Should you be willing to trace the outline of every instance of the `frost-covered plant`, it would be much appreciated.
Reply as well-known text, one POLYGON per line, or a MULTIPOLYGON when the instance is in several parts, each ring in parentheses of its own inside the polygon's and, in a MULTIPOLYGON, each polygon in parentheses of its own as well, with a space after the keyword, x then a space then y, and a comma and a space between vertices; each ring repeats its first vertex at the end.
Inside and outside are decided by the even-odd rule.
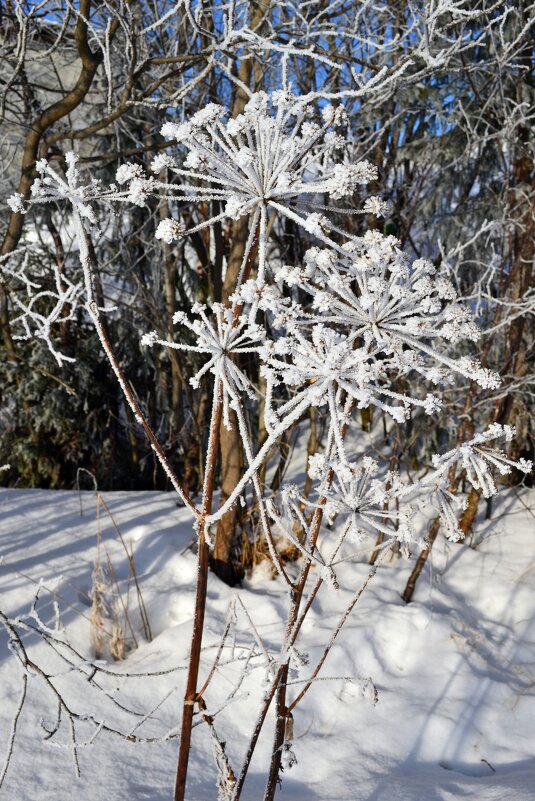
MULTIPOLYGON (((258 240, 258 259, 257 282, 262 287, 266 273, 266 227, 269 213, 275 211, 327 242, 331 223, 323 214, 304 212, 301 206, 325 208, 317 197, 334 199, 349 198, 355 191, 377 177, 377 169, 366 160, 355 163, 343 163, 343 151, 349 142, 340 132, 346 119, 343 108, 329 105, 323 108, 320 122, 315 120, 316 107, 286 90, 281 90, 269 95, 263 91, 252 95, 241 114, 232 118, 223 106, 211 103, 183 123, 166 122, 161 129, 162 136, 177 142, 178 155, 160 154, 152 160, 151 169, 157 176, 165 168, 177 181, 166 183, 145 174, 139 165, 123 165, 117 170, 116 182, 125 188, 124 199, 142 206, 149 195, 162 191, 176 201, 197 203, 216 202, 222 211, 187 228, 180 219, 164 219, 159 224, 155 235, 169 244, 187 234, 207 228, 223 218, 237 220, 246 215, 250 216, 250 230, 258 240)), ((244 267, 254 238, 250 238, 243 263, 244 267)), ((368 207, 362 213, 368 213, 373 210, 368 207)), ((382 206, 374 211, 382 214, 382 206)))
POLYGON ((51 266, 52 276, 47 275, 48 270, 42 268, 39 263, 42 257, 27 246, 0 259, 3 272, 11 278, 13 283, 12 301, 18 313, 12 320, 12 325, 21 332, 12 336, 16 340, 29 340, 34 338, 43 340, 49 351, 59 365, 65 362, 74 362, 74 359, 59 350, 54 340, 56 326, 60 323, 64 324, 75 320, 80 296, 84 290, 80 283, 71 281, 59 268, 56 263, 51 266))
POLYGON ((502 476, 509 475, 514 467, 524 473, 530 472, 532 468, 532 463, 524 458, 513 460, 507 457, 503 450, 488 447, 488 443, 498 439, 504 439, 508 443, 515 437, 516 431, 513 426, 493 424, 488 430, 477 434, 469 441, 462 444, 458 449, 454 449, 442 455, 435 455, 432 461, 437 473, 445 472, 458 462, 462 465, 472 486, 481 491, 485 498, 489 498, 498 492, 492 471, 493 467, 502 476))
POLYGON ((196 345, 159 339, 157 332, 150 332, 142 336, 141 344, 147 347, 153 347, 157 344, 174 349, 202 354, 209 358, 189 380, 192 388, 199 388, 202 377, 209 371, 221 385, 224 391, 223 413, 225 425, 230 428, 229 402, 232 398, 242 396, 255 399, 255 388, 243 371, 238 368, 236 361, 240 355, 260 353, 264 333, 260 326, 250 325, 246 319, 236 315, 233 310, 219 303, 213 303, 209 311, 203 304, 195 303, 191 307, 192 314, 197 316, 191 319, 183 312, 176 312, 172 321, 177 325, 181 325, 195 333, 196 345))
POLYGON ((349 162, 343 109, 327 106, 321 111, 287 91, 252 94, 241 115, 230 119, 223 107, 210 104, 182 123, 166 122, 161 133, 173 141, 172 151, 156 156, 151 168, 157 176, 165 168, 174 181, 163 181, 128 163, 118 168, 115 185, 105 191, 94 182, 84 183, 73 154, 68 154, 65 177, 43 161, 37 167, 43 176, 35 183, 32 202, 67 201, 71 204, 84 276, 86 307, 127 400, 178 493, 193 513, 198 537, 199 580, 183 716, 175 799, 184 798, 193 713, 204 709, 198 681, 210 548, 213 543, 210 529, 251 487, 255 497, 255 513, 275 568, 289 589, 288 617, 261 710, 241 770, 235 775, 219 752, 221 798, 238 801, 267 710, 276 696, 277 722, 265 800, 273 799, 284 755, 286 769, 295 761, 288 725, 292 712, 317 676, 341 628, 380 563, 397 542, 403 554, 424 544, 414 500, 434 502, 450 539, 459 540, 458 499, 451 487, 451 475, 464 470, 468 481, 487 496, 497 491, 492 471, 531 470, 528 461, 515 462, 487 443, 514 436, 512 428, 495 425, 458 447, 436 457, 424 476, 403 477, 367 453, 353 454, 350 443, 356 410, 375 406, 398 423, 415 413, 436 414, 441 399, 428 388, 453 385, 458 374, 486 388, 498 387, 500 378, 464 352, 467 343, 476 342, 480 334, 452 284, 425 259, 410 263, 396 238, 373 231, 356 237, 334 223, 334 212, 383 215, 386 205, 374 196, 357 206, 355 192, 378 176, 368 161, 349 162), (211 376, 213 396, 201 503, 195 504, 172 469, 117 361, 93 288, 95 266, 90 257, 89 236, 98 223, 97 202, 145 205, 151 196, 164 194, 178 215, 161 221, 154 236, 168 244, 226 219, 249 218, 249 231, 237 280, 229 305, 192 303, 191 315, 177 314, 178 342, 149 331, 141 337, 144 347, 166 347, 195 354, 202 362, 189 380, 194 388, 211 376), (380 550, 378 561, 355 591, 322 656, 293 700, 288 697, 287 677, 298 665, 301 627, 309 607, 324 584, 337 588, 337 564, 356 558, 364 551, 380 550), (324 450, 311 456, 308 468, 314 489, 310 498, 292 484, 271 495, 261 482, 261 468, 282 436, 314 407, 326 410, 328 420, 324 450), (246 463, 236 487, 216 511, 212 510, 220 425, 231 426, 231 409, 235 412, 246 463), (269 234, 283 219, 290 220, 317 244, 308 249, 301 265, 287 266, 271 252, 269 234), (264 441, 254 438, 250 412, 260 408, 259 389, 241 361, 245 355, 265 380, 263 404, 264 441), (301 556, 297 577, 287 568, 281 553, 280 540, 290 540, 301 556), (186 203, 194 221, 188 225, 177 213, 186 203), (396 386, 409 376, 416 391, 396 386), (351 208, 337 208, 342 198, 351 208), (187 342, 179 337, 187 329, 187 342))

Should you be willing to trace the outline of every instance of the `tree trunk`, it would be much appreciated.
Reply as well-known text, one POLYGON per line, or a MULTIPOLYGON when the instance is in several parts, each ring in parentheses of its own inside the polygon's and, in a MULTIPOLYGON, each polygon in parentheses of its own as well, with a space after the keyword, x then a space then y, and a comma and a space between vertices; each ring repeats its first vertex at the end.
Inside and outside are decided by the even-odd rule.
MULTIPOLYGON (((221 505, 225 502, 233 491, 241 476, 244 464, 243 450, 235 411, 229 410, 231 429, 227 429, 225 425, 221 425, 219 437, 221 480, 221 505)), ((232 586, 244 576, 241 570, 232 563, 231 552, 235 539, 239 512, 239 508, 235 505, 219 520, 211 562, 212 569, 223 581, 232 586)), ((222 301, 228 305, 230 296, 235 288, 245 249, 249 223, 248 217, 244 217, 238 221, 234 227, 233 239, 222 289, 222 301)))

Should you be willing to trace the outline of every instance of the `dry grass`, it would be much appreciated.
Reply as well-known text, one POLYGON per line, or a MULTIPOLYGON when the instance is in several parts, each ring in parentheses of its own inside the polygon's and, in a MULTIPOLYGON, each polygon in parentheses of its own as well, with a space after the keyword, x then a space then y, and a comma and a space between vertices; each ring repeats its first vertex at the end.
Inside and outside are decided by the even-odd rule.
POLYGON ((97 547, 92 577, 90 622, 91 626, 91 642, 97 659, 110 657, 116 661, 124 659, 129 651, 138 647, 138 639, 130 616, 131 586, 135 586, 135 592, 143 636, 148 641, 152 641, 152 633, 137 573, 132 546, 128 546, 104 498, 97 492, 97 547), (128 564, 127 578, 121 582, 118 577, 107 547, 102 541, 101 508, 103 508, 124 550, 128 564))

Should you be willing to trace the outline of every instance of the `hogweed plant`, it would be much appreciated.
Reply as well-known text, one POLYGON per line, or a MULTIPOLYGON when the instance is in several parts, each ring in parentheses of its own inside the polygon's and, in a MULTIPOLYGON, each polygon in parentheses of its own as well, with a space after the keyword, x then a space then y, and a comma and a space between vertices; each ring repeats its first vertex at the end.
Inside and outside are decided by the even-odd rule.
MULTIPOLYGON (((206 722, 216 745, 219 800, 238 801, 269 708, 276 705, 275 732, 264 800, 273 800, 281 773, 295 762, 291 724, 296 708, 317 678, 351 610, 396 544, 403 555, 426 545, 416 513, 423 503, 433 503, 441 517, 445 535, 455 542, 462 537, 457 518, 463 505, 462 495, 451 492, 451 474, 463 469, 466 479, 487 497, 498 491, 493 474, 532 469, 527 461, 512 462, 498 446, 515 436, 512 427, 494 425, 444 454, 437 454, 424 475, 409 477, 385 466, 372 451, 354 458, 350 444, 359 412, 374 407, 397 424, 416 414, 434 415, 441 406, 441 391, 463 377, 486 389, 497 388, 501 378, 464 352, 465 342, 476 343, 480 332, 449 279, 423 258, 410 263, 395 237, 372 230, 358 237, 335 221, 357 214, 382 216, 388 207, 379 197, 368 197, 355 209, 355 193, 378 176, 370 162, 350 160, 343 107, 319 109, 287 91, 252 94, 242 113, 232 119, 223 107, 210 104, 182 123, 167 122, 160 133, 174 142, 152 162, 150 175, 138 164, 124 164, 117 170, 116 183, 105 190, 95 179, 85 183, 74 153, 67 154, 65 175, 43 160, 38 163, 31 204, 70 202, 82 269, 81 283, 56 277, 53 313, 37 315, 30 300, 18 305, 24 337, 32 332, 49 342, 50 323, 58 319, 58 302, 81 294, 126 399, 180 498, 192 511, 198 543, 198 575, 191 647, 181 725, 175 801, 184 800, 193 719, 206 722), (195 358, 198 368, 189 380, 193 388, 212 385, 212 399, 201 501, 195 504, 174 471, 118 361, 104 325, 109 310, 98 305, 90 237, 99 227, 99 215, 118 203, 143 206, 162 195, 175 216, 160 221, 154 236, 170 245, 225 220, 248 219, 248 235, 238 276, 229 304, 191 302, 191 312, 175 314, 176 340, 152 330, 142 333, 143 347, 173 349, 195 358), (288 592, 287 618, 278 653, 268 657, 268 682, 240 768, 233 767, 213 727, 208 688, 215 666, 205 682, 200 679, 200 660, 214 524, 235 504, 242 502, 252 492, 253 512, 275 570, 288 592), (292 695, 287 677, 298 669, 303 676, 302 624, 321 590, 337 592, 339 564, 361 559, 374 550, 376 561, 355 588, 317 663, 309 666, 299 690, 292 695), (311 409, 325 409, 328 418, 324 447, 308 459, 311 494, 291 483, 272 493, 261 480, 263 464, 286 431, 305 420, 311 409), (245 458, 244 472, 228 498, 214 509, 219 431, 236 419, 245 458), (285 264, 272 245, 271 232, 281 233, 288 220, 314 242, 298 266, 285 264), (258 444, 250 432, 261 408, 266 437, 258 444), (289 541, 299 555, 297 566, 289 566, 281 554, 289 541)), ((11 208, 27 211, 21 197, 11 197, 11 208)))

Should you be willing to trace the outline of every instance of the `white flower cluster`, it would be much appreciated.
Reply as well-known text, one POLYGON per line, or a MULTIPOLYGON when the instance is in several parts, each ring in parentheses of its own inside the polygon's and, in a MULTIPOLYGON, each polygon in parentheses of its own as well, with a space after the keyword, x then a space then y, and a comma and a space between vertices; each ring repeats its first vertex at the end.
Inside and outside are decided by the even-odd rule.
POLYGON ((169 244, 178 239, 185 233, 185 226, 180 222, 173 219, 164 219, 159 224, 155 233, 155 237, 169 244))
POLYGON ((484 432, 478 433, 469 441, 441 456, 435 455, 432 461, 437 475, 447 472, 452 465, 459 462, 466 471, 467 478, 474 487, 479 490, 486 499, 494 495, 498 492, 492 472, 495 468, 501 476, 509 475, 514 468, 526 474, 534 468, 532 462, 522 458, 517 461, 510 459, 502 450, 488 447, 487 442, 497 439, 503 439, 510 442, 516 434, 514 427, 493 424, 484 432))
POLYGON ((143 170, 140 164, 124 164, 119 166, 116 172, 116 182, 121 185, 138 178, 143 177, 143 170))
POLYGON ((155 182, 152 177, 146 178, 142 167, 138 164, 123 164, 116 170, 116 180, 119 185, 128 184, 128 189, 125 198, 127 202, 143 207, 146 203, 147 199, 153 194, 155 186, 155 182))
POLYGON ((7 204, 14 213, 26 214, 26 210, 23 196, 19 193, 14 193, 13 195, 9 196, 7 200, 7 204))
MULTIPOLYGON (((150 166, 155 175, 166 169, 178 179, 173 185, 144 177, 138 165, 121 165, 115 178, 119 184, 129 184, 125 200, 142 205, 150 194, 163 191, 178 201, 218 201, 224 212, 194 226, 191 230, 198 230, 223 217, 236 220, 243 216, 256 213, 263 218, 262 228, 268 208, 284 214, 313 234, 323 238, 330 228, 328 220, 321 214, 303 214, 294 204, 298 196, 310 195, 310 203, 318 196, 339 200, 353 195, 359 187, 377 178, 377 169, 367 161, 342 164, 334 161, 333 152, 349 145, 338 129, 345 123, 345 111, 328 107, 322 111, 322 125, 314 121, 315 107, 287 91, 278 91, 270 96, 264 92, 253 94, 240 115, 229 119, 223 107, 210 103, 185 122, 166 122, 160 132, 179 147, 181 156, 157 155, 150 166)), ((364 211, 383 216, 388 207, 377 198, 371 198, 364 211)))
MULTIPOLYGON (((377 179, 378 175, 376 167, 367 161, 362 161, 356 164, 336 164, 332 170, 332 175, 327 181, 328 192, 333 199, 340 199, 352 195, 356 190, 359 185, 365 185, 377 179)), ((371 212, 371 208, 367 208, 366 211, 371 212)))
MULTIPOLYGON (((423 542, 417 535, 414 519, 416 508, 410 504, 401 505, 394 503, 407 494, 407 487, 396 472, 388 471, 381 477, 378 461, 365 456, 358 465, 336 461, 328 465, 333 472, 333 479, 326 491, 327 501, 325 505, 327 518, 332 520, 338 515, 347 520, 347 537, 358 543, 366 540, 370 535, 375 537, 379 534, 396 539, 406 547, 412 543, 423 547, 423 542)), ((318 466, 316 462, 313 469, 317 470, 318 466)))
MULTIPOLYGON (((308 475, 319 482, 318 492, 323 498, 324 515, 332 523, 337 518, 346 521, 341 536, 358 544, 366 541, 369 535, 398 540, 406 553, 412 544, 422 548, 426 544, 418 537, 415 520, 416 504, 410 500, 422 495, 430 496, 439 513, 445 535, 453 542, 461 540, 464 534, 459 525, 459 515, 466 507, 466 499, 451 492, 447 486, 446 475, 454 465, 463 468, 470 483, 487 498, 498 492, 492 470, 497 470, 500 475, 507 475, 514 468, 526 474, 533 469, 532 463, 524 459, 512 460, 501 450, 488 447, 487 443, 497 439, 512 440, 516 433, 513 427, 494 424, 478 436, 441 456, 433 457, 433 470, 420 479, 405 483, 396 471, 382 470, 376 460, 364 456, 358 464, 349 463, 343 459, 330 459, 324 454, 315 454, 308 458, 308 475)), ((306 503, 295 491, 289 493, 295 502, 306 503)))
POLYGON ((364 201, 363 212, 378 217, 385 217, 389 214, 390 207, 387 202, 376 196, 370 196, 364 201))
POLYGON ((306 556, 319 567, 321 577, 337 589, 336 565, 369 549, 378 537, 385 542, 378 549, 390 547, 397 540, 403 555, 408 556, 411 546, 424 547, 425 543, 418 535, 415 519, 416 507, 409 503, 400 504, 409 490, 396 471, 383 471, 375 460, 365 456, 357 464, 338 459, 330 459, 324 454, 315 454, 309 458, 308 474, 319 481, 317 491, 318 501, 314 502, 302 496, 297 485, 285 484, 280 493, 280 511, 272 500, 268 505, 268 511, 276 531, 289 540, 306 556), (313 539, 314 514, 320 510, 328 526, 337 523, 337 535, 332 543, 327 539, 320 549, 313 539), (300 538, 295 535, 296 527, 301 533, 300 538))
POLYGON ((412 407, 419 406, 429 415, 439 408, 439 399, 431 393, 419 399, 391 389, 393 379, 415 372, 434 385, 452 384, 456 373, 487 388, 496 388, 501 383, 498 375, 480 365, 477 360, 466 356, 455 358, 447 353, 440 341, 452 343, 478 339, 479 333, 468 310, 458 302, 456 290, 448 280, 438 275, 430 262, 420 259, 410 265, 397 240, 371 230, 362 237, 351 238, 341 249, 313 247, 307 251, 302 267, 279 267, 275 272, 275 283, 287 286, 290 291, 298 287, 310 302, 301 304, 271 297, 270 310, 277 314, 276 325, 286 321, 286 333, 272 347, 266 366, 274 384, 281 383, 297 388, 313 384, 307 391, 316 404, 326 402, 328 385, 343 388, 362 408, 375 404, 399 421, 406 419, 412 407))
POLYGON ((258 326, 249 325, 230 308, 218 303, 213 303, 210 309, 196 302, 192 307, 192 313, 197 316, 192 319, 182 312, 174 313, 173 322, 184 327, 195 335, 195 344, 178 343, 161 339, 156 332, 150 332, 141 337, 141 345, 151 347, 157 344, 174 349, 205 355, 209 358, 203 365, 189 380, 193 388, 199 388, 201 377, 209 372, 222 382, 224 393, 224 422, 230 429, 229 407, 235 399, 244 395, 255 398, 255 388, 237 362, 242 355, 254 353, 258 355, 261 347, 260 340, 264 333, 258 326))

